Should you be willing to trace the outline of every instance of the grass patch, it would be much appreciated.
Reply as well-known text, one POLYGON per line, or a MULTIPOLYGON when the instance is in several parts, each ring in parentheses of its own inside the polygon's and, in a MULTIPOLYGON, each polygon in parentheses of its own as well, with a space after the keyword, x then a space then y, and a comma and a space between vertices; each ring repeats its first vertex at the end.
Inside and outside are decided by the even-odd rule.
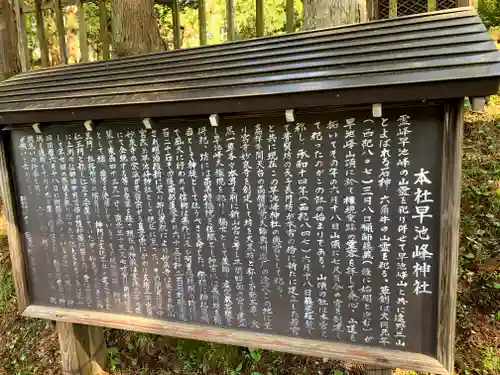
POLYGON ((150 375, 183 374, 190 375, 199 374, 222 375, 300 375, 313 374, 334 375, 361 375, 362 365, 352 364, 322 359, 234 346, 200 341, 179 339, 170 337, 128 332, 119 330, 106 330, 106 339, 111 357, 115 366, 109 370, 111 374, 129 375, 146 374, 150 375))
POLYGON ((12 308, 14 297, 14 287, 12 274, 10 265, 8 247, 8 243, 6 229, 6 222, 3 215, 3 208, 0 203, 0 314, 7 312, 12 308))
POLYGON ((4 313, 10 310, 13 303, 14 288, 11 270, 7 266, 6 264, 0 264, 0 314, 4 313))
POLYGON ((484 114, 467 113, 465 117, 464 138, 462 165, 462 187, 458 293, 456 340, 456 370, 458 374, 470 375, 475 374, 482 375, 499 374, 500 370, 491 371, 490 367, 495 365, 494 356, 500 334, 498 323, 500 316, 500 107, 500 97, 493 96, 484 114))
POLYGON ((487 347, 483 352, 482 362, 484 373, 489 375, 500 374, 500 349, 495 347, 487 347))

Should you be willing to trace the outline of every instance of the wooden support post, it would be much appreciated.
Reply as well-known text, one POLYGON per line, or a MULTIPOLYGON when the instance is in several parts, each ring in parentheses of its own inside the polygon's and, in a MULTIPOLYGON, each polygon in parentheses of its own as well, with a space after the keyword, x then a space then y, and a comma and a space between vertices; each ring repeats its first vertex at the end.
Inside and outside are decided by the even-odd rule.
POLYGON ((21 19, 20 23, 21 25, 21 29, 23 33, 22 40, 22 45, 23 43, 26 65, 26 70, 30 70, 31 68, 31 54, 28 43, 27 21, 27 17, 29 19, 28 24, 31 24, 31 14, 21 14, 21 19))
POLYGON ((233 41, 235 40, 235 36, 234 15, 234 0, 226 0, 226 7, 227 29, 227 40, 229 41, 233 41))
POLYGON ((294 0, 286 0, 286 29, 287 33, 291 33, 295 31, 294 6, 294 0))
POLYGON ((59 339, 61 356, 62 370, 65 373, 75 375, 104 375, 107 362, 107 352, 104 337, 104 332, 103 328, 84 325, 61 322, 56 322, 59 339))
POLYGON ((471 103, 471 107, 472 111, 477 112, 483 113, 485 109, 486 105, 486 97, 471 97, 473 98, 469 98, 471 103))
POLYGON ((367 10, 368 20, 371 21, 380 19, 380 17, 379 0, 371 0, 367 1, 367 10))
POLYGON ((453 375, 454 365, 454 352, 457 292, 457 274, 459 245, 460 215, 461 163, 463 130, 463 100, 445 105, 441 186, 441 203, 440 256, 438 314, 437 359, 449 373, 453 375))
POLYGON ((5 135, 0 133, 0 191, 3 204, 5 220, 7 221, 7 231, 9 246, 10 257, 12 265, 12 270, 17 300, 18 310, 21 314, 30 303, 24 259, 22 249, 21 233, 17 222, 16 201, 15 196, 13 191, 12 178, 9 167, 9 163, 7 158, 6 143, 4 139, 5 135))
POLYGON ((199 22, 199 35, 200 45, 206 45, 207 43, 206 22, 206 5, 205 0, 199 0, 198 8, 199 22))
POLYGON ((46 39, 44 21, 42 6, 42 0, 35 0, 35 10, 37 34, 39 41, 41 57, 41 64, 43 68, 49 66, 49 61, 48 44, 46 39))
POLYGON ((389 0, 389 18, 396 18, 397 16, 397 0, 389 0))
POLYGON ((66 42, 66 35, 64 23, 63 14, 61 6, 61 0, 55 0, 54 4, 55 10, 56 21, 56 25, 58 36, 61 60, 62 63, 67 64, 68 62, 68 56, 66 42))
POLYGON ((436 0, 427 0, 427 11, 430 12, 436 11, 436 0))
POLYGON ((106 3, 105 0, 99 0, 99 7, 100 29, 100 35, 102 46, 102 59, 106 60, 110 59, 110 39, 108 31, 108 23, 106 3))
POLYGON ((470 6, 476 8, 477 8, 478 5, 478 1, 476 0, 457 0, 457 7, 466 7, 470 6))
POLYGON ((176 49, 180 49, 181 47, 181 40, 180 19, 180 13, 179 0, 173 0, 172 3, 172 14, 173 26, 174 48, 176 49))
POLYGON ((365 370, 363 371, 363 375, 392 375, 392 369, 390 368, 383 368, 378 366, 374 366, 368 365, 366 367, 365 365, 365 370))
POLYGON ((29 54, 27 40, 27 34, 25 16, 23 12, 22 6, 23 2, 19 0, 15 0, 14 3, 16 21, 17 33, 18 48, 20 59, 22 71, 26 71, 29 70, 29 54))
POLYGON ((87 35, 87 29, 84 10, 83 0, 76 0, 79 29, 79 37, 81 57, 81 62, 85 62, 89 61, 89 53, 87 35))
POLYGON ((256 33, 257 37, 260 37, 264 35, 264 17, 265 19, 264 12, 264 0, 256 0, 256 33))

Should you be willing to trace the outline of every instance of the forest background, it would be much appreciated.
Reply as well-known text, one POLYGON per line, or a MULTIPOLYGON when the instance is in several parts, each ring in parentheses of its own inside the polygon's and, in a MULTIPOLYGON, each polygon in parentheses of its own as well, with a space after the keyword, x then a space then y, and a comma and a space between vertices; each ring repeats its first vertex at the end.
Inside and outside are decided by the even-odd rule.
MULTIPOLYGON (((465 127, 460 244, 456 352, 456 373, 462 375, 500 375, 500 97, 494 96, 483 115, 467 111, 465 127)), ((360 365, 259 350, 115 330, 105 330, 110 374, 228 374, 274 375, 283 374, 307 374, 336 375, 361 373, 360 365)), ((18 317, 16 311, 5 226, 0 218, 0 375, 61 374, 58 342, 53 322, 18 317)), ((153 0, 108 0, 106 4, 106 25, 110 42, 110 57, 174 49, 174 37, 171 6, 167 4, 153 4, 153 0)), ((70 64, 84 61, 80 47, 81 33, 85 32, 89 61, 102 59, 107 52, 103 50, 100 31, 99 4, 97 0, 84 2, 85 29, 81 28, 77 5, 63 6, 67 59, 70 64)), ((294 30, 309 29, 335 24, 361 21, 357 11, 364 0, 294 0, 294 30), (330 6, 334 3, 344 3, 351 6, 351 16, 333 20, 330 6)), ((43 65, 59 65, 62 59, 58 37, 55 12, 49 8, 42 11, 48 54, 44 57, 40 48, 35 13, 29 13, 26 18, 29 64, 35 69, 43 65)), ((21 70, 16 38, 17 32, 11 10, 14 0, 0 0, 0 80, 21 70)), ((227 41, 226 0, 206 0, 206 44, 217 44, 227 41)), ((200 45, 197 0, 180 0, 180 47, 187 48, 200 45)), ((256 38, 256 0, 234 0, 235 40, 256 38)), ((286 32, 286 0, 263 0, 265 20, 263 35, 274 35, 286 32)), ((495 39, 500 39, 500 0, 479 0, 478 9, 481 17, 495 39)), ((43 8, 43 0, 26 0, 26 8, 34 10, 37 4, 43 8)), ((406 372, 393 370, 400 375, 406 372)))

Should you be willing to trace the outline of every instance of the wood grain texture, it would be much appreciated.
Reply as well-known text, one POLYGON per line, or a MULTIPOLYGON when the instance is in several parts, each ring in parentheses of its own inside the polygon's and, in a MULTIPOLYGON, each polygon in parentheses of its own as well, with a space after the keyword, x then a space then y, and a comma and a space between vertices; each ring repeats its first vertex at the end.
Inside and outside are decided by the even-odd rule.
POLYGON ((87 35, 87 27, 85 17, 84 6, 82 0, 76 0, 79 29, 79 38, 81 57, 81 62, 89 62, 89 53, 87 35))
POLYGON ((20 59, 22 71, 26 71, 30 68, 29 59, 29 54, 27 42, 27 34, 25 16, 22 11, 22 7, 23 1, 19 0, 14 0, 13 3, 15 10, 16 23, 17 33, 17 40, 20 59))
POLYGON ((457 7, 466 7, 470 6, 478 8, 477 7, 477 0, 457 0, 457 7))
POLYGON ((390 368, 386 368, 375 366, 367 365, 369 366, 366 366, 363 372, 364 375, 392 375, 392 369, 390 368))
POLYGON ((192 324, 166 321, 157 319, 101 312, 32 305, 27 308, 22 315, 26 316, 82 324, 108 327, 192 339, 216 342, 220 343, 287 352, 302 355, 308 355, 369 364, 387 368, 407 368, 415 370, 440 374, 448 374, 444 367, 434 358, 426 355, 364 346, 289 337, 245 331, 192 324))
POLYGON ((102 328, 64 322, 56 322, 57 330, 59 338, 61 358, 61 365, 64 373, 79 375, 104 375, 105 373, 107 355, 103 332, 102 328))
POLYGON ((163 51, 168 48, 162 39, 160 34, 154 9, 154 0, 110 0, 113 53, 114 57, 120 57, 144 54, 163 51))
POLYGON ((367 12, 368 20, 371 21, 380 19, 380 7, 379 0, 368 0, 367 3, 367 12))
POLYGON ((54 0, 54 4, 56 23, 60 53, 61 61, 64 65, 68 63, 68 56, 66 42, 66 36, 64 22, 62 9, 61 0, 54 0))
POLYGON ((7 231, 9 246, 10 257, 12 265, 12 271, 17 299, 18 311, 22 313, 30 303, 30 300, 25 265, 22 248, 21 234, 18 225, 15 196, 12 184, 12 177, 8 165, 8 161, 4 138, 0 142, 0 191, 2 196, 5 219, 7 223, 7 231))
POLYGON ((286 0, 286 30, 289 34, 290 33, 295 31, 295 17, 294 0, 286 0))
POLYGON ((344 25, 352 25, 361 23, 365 23, 368 19, 368 9, 366 0, 303 0, 303 17, 302 30, 313 30, 344 25))
POLYGON ((440 257, 438 315, 437 360, 451 373, 453 373, 457 290, 457 275, 459 240, 460 193, 461 177, 461 160, 463 129, 463 101, 446 104, 445 113, 443 143, 441 209, 440 239, 440 257))
POLYGON ((35 0, 35 12, 37 35, 38 39, 41 53, 41 63, 42 67, 48 67, 49 63, 49 58, 48 45, 46 37, 44 21, 44 16, 42 8, 42 0, 35 0))
POLYGON ((234 0, 226 0, 226 11, 227 33, 227 40, 230 41, 234 41, 235 39, 235 34, 234 13, 234 0))
POLYGON ((206 4, 205 0, 198 0, 198 6, 199 28, 199 33, 200 45, 206 45, 207 43, 206 19, 206 4))
POLYGON ((110 59, 110 39, 108 31, 108 13, 105 0, 99 0, 99 7, 100 29, 100 35, 102 46, 102 57, 104 61, 110 59))
POLYGON ((180 49, 181 47, 181 39, 180 18, 180 11, 179 0, 172 0, 172 11, 173 31, 173 35, 174 49, 180 49))
POLYGON ((256 2, 256 37, 260 37, 264 35, 264 17, 265 19, 264 12, 264 0, 255 0, 256 2))

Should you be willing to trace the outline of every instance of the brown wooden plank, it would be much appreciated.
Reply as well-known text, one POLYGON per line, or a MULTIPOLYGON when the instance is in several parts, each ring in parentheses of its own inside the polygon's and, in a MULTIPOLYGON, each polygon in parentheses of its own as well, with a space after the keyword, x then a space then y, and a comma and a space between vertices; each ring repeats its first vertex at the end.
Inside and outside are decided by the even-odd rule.
POLYGON ((286 30, 289 34, 290 33, 295 31, 295 23, 294 4, 294 0, 286 0, 286 30))
POLYGON ((19 52, 22 71, 27 71, 29 68, 29 59, 27 39, 27 34, 25 16, 22 10, 22 0, 14 0, 15 15, 16 19, 17 34, 18 48, 19 52))
POLYGON ((260 37, 264 35, 264 17, 265 19, 264 12, 264 0, 256 0, 256 33, 257 37, 260 37))
POLYGON ((103 375, 107 373, 104 370, 106 366, 107 355, 103 332, 102 328, 64 322, 57 322, 57 330, 59 338, 61 357, 62 372, 77 375, 103 375))
POLYGON ((372 0, 367 2, 367 10, 368 20, 372 21, 380 19, 380 7, 379 0, 372 0))
POLYGON ((457 6, 460 7, 466 7, 470 6, 478 8, 477 7, 477 0, 457 0, 457 6))
POLYGON ((85 62, 89 61, 89 53, 87 35, 87 27, 85 17, 83 1, 81 0, 76 0, 79 29, 79 37, 81 57, 81 62, 85 62))
MULTIPOLYGON (((21 19, 20 21, 21 29, 23 33, 22 42, 24 48, 24 52, 26 64, 26 68, 28 72, 31 68, 31 52, 29 48, 28 42, 27 23, 31 25, 31 15, 27 14, 21 14, 21 19), (27 21, 28 18, 28 23, 27 21)), ((23 62, 23 60, 20 61, 23 62)))
POLYGON ((174 48, 176 49, 180 49, 181 47, 181 39, 180 18, 180 13, 179 0, 172 0, 172 10, 173 32, 173 36, 174 48))
POLYGON ((12 271, 17 299, 17 304, 18 310, 21 314, 30 303, 29 291, 27 281, 27 277, 22 249, 21 233, 18 224, 16 206, 16 201, 14 191, 12 176, 9 169, 8 157, 5 144, 5 137, 3 134, 0 144, 0 191, 3 203, 4 215, 7 225, 7 231, 9 246, 10 257, 12 266, 12 271))
POLYGON ((198 0, 199 2, 198 6, 199 26, 199 33, 200 45, 206 45, 207 43, 206 19, 206 5, 205 0, 198 0))
POLYGON ((110 59, 110 39, 108 31, 108 26, 107 11, 106 4, 105 0, 99 0, 99 6, 100 28, 100 35, 102 46, 102 59, 106 60, 110 59))
POLYGON ((226 0, 226 11, 227 33, 227 40, 230 41, 234 41, 236 38, 235 34, 234 13, 234 0, 226 0))
POLYGON ((378 366, 374 366, 368 365, 369 366, 365 366, 365 368, 363 372, 363 375, 392 375, 392 369, 390 368, 386 368, 378 366))
POLYGON ((451 373, 453 372, 454 360, 455 327, 457 291, 457 275, 459 240, 460 191, 461 181, 461 160, 463 129, 463 101, 452 103, 446 106, 445 111, 442 172, 440 247, 440 275, 438 309, 437 359, 451 373))
POLYGON ((49 60, 48 45, 45 32, 44 17, 42 7, 42 0, 35 0, 35 14, 36 20, 37 36, 39 41, 41 57, 41 67, 45 67, 49 66, 49 60))
POLYGON ((259 333, 254 332, 178 322, 128 315, 114 314, 102 312, 32 305, 27 308, 23 315, 45 319, 115 328, 192 339, 271 350, 288 352, 300 355, 306 355, 352 361, 386 367, 409 368, 419 371, 447 374, 447 372, 436 359, 426 355, 366 346, 358 346, 335 342, 321 341, 259 333))
POLYGON ((56 20, 56 25, 58 36, 59 45, 61 61, 62 63, 67 64, 68 62, 68 56, 66 42, 66 35, 63 16, 61 0, 54 0, 54 5, 56 20))

